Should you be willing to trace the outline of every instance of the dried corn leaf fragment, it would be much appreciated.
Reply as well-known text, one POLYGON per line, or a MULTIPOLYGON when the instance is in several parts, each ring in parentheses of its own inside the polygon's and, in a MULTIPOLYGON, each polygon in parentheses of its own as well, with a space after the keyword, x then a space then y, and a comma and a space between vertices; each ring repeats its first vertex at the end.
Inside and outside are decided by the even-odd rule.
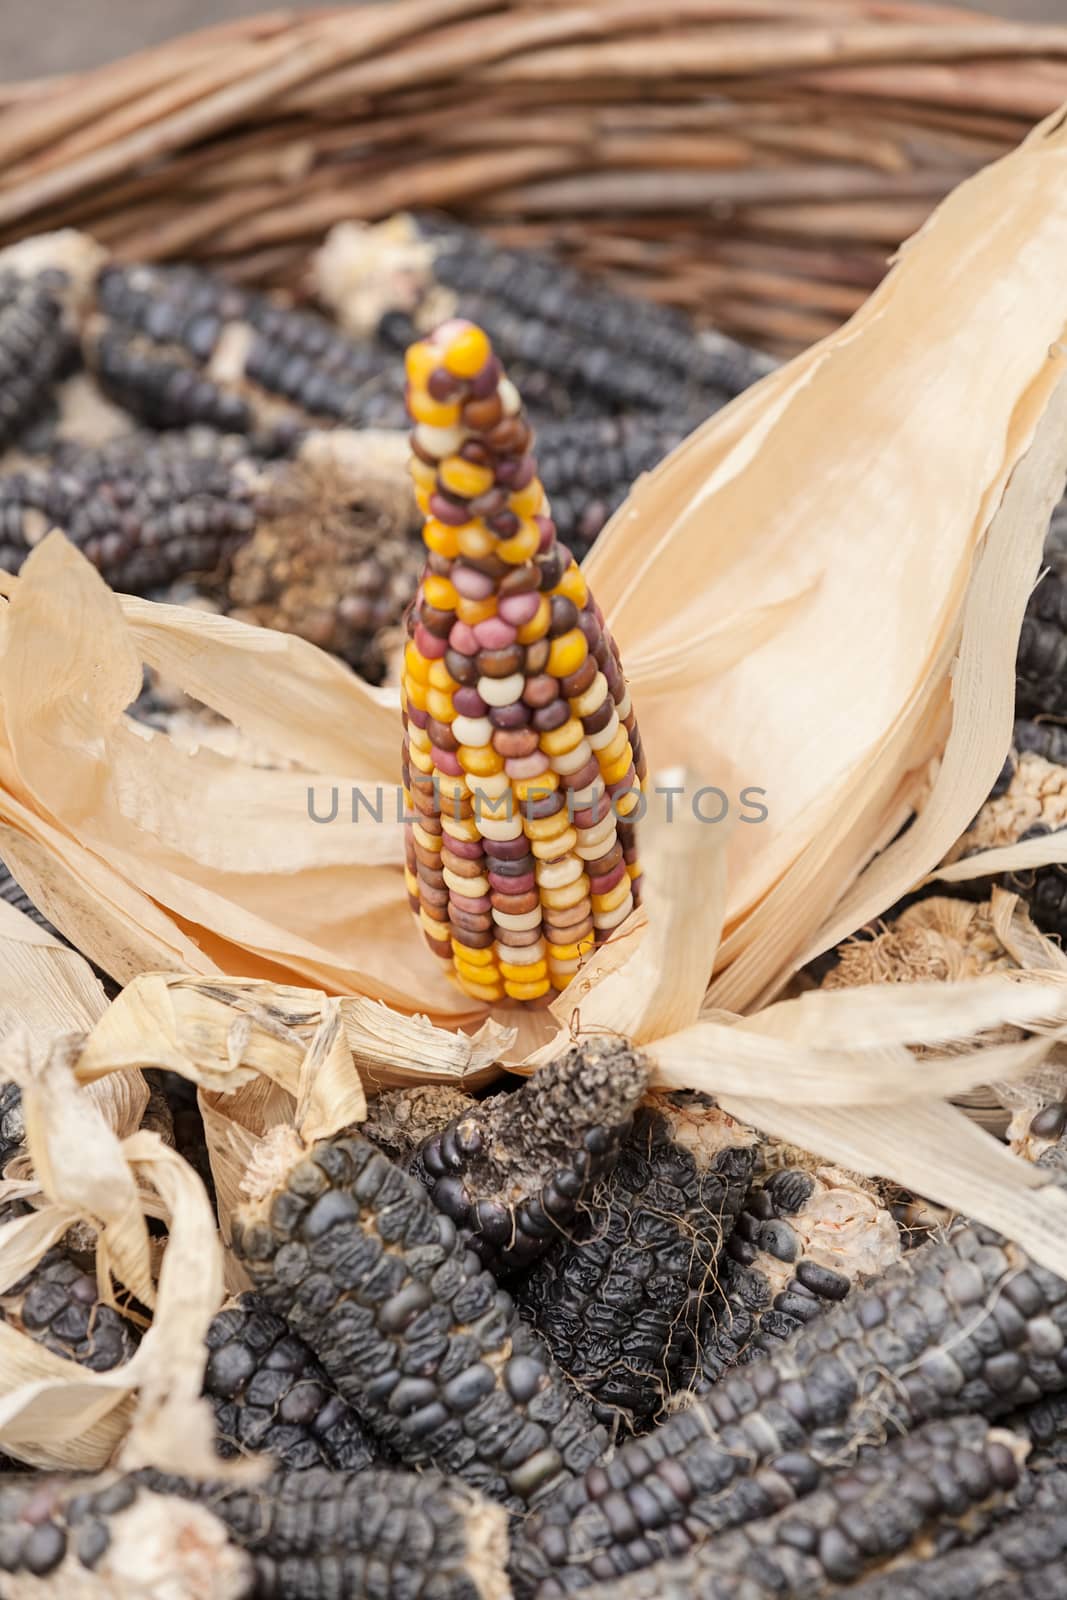
POLYGON ((498 1275, 526 1269, 562 1236, 572 1237, 576 1216, 588 1209, 595 1188, 613 1169, 648 1081, 648 1063, 623 1041, 593 1040, 579 1044, 539 1070, 512 1092, 472 1104, 420 1146, 414 1168, 439 1209, 451 1218, 481 1261, 498 1275))
POLYGON ((307 1152, 291 1137, 266 1143, 248 1183, 255 1196, 233 1223, 233 1245, 266 1303, 309 1345, 358 1415, 407 1465, 447 1469, 515 1509, 539 1502, 599 1457, 607 1440, 537 1337, 520 1322, 511 1301, 463 1244, 450 1220, 437 1211, 421 1186, 359 1135, 321 1142, 307 1152))
POLYGON ((727 1375, 709 1394, 644 1438, 622 1446, 608 1467, 592 1469, 529 1519, 513 1565, 519 1593, 553 1592, 613 1579, 701 1544, 726 1528, 772 1514, 794 1494, 815 1488, 824 1470, 841 1465, 858 1446, 942 1417, 978 1412, 993 1418, 1067 1386, 1067 1284, 990 1230, 972 1222, 911 1253, 873 1284, 852 1294, 768 1358, 727 1375), (658 1476, 677 1483, 674 1505, 665 1508, 651 1491, 658 1476), (624 1534, 617 1530, 617 1507, 621 1499, 629 1519, 624 1534))
POLYGON ((168 1600, 243 1600, 252 1594, 252 1561, 229 1540, 224 1525, 206 1506, 188 1503, 174 1495, 158 1494, 128 1478, 57 1478, 40 1475, 0 1482, 0 1584, 8 1600, 45 1600, 49 1596, 72 1596, 79 1600, 137 1600, 148 1594, 168 1600))
MULTIPOLYGON (((867 1456, 860 1463, 833 1476, 798 1503, 697 1548, 678 1561, 665 1561, 608 1585, 582 1591, 592 1600, 725 1600, 771 1600, 775 1597, 831 1595, 889 1564, 896 1568, 927 1560, 931 1549, 983 1532, 1012 1505, 1027 1447, 1024 1440, 977 1417, 970 1416, 929 1424, 867 1456)), ((794 1489, 802 1495, 812 1474, 797 1462, 794 1489)), ((555 1593, 549 1583, 539 1593, 547 1600, 555 1593)))
POLYGON ((232 1541, 250 1556, 254 1572, 253 1600, 390 1600, 511 1600, 506 1571, 508 1540, 506 1512, 455 1479, 433 1472, 414 1474, 377 1470, 337 1473, 314 1467, 306 1471, 277 1473, 261 1483, 237 1488, 151 1476, 147 1480, 166 1493, 189 1496, 224 1523, 232 1541))
POLYGON ((743 1202, 758 1148, 752 1132, 720 1111, 707 1097, 678 1094, 651 1098, 638 1112, 614 1169, 566 1233, 515 1290, 519 1305, 578 1387, 589 1396, 598 1415, 639 1432, 665 1411, 670 1396, 693 1386, 699 1371, 698 1339, 703 1301, 715 1291, 721 1251, 743 1202))
POLYGON ((703 1379, 715 1384, 731 1366, 761 1358, 833 1304, 845 1298, 854 1285, 875 1277, 902 1257, 901 1239, 891 1213, 862 1181, 830 1167, 780 1167, 757 1180, 746 1197, 712 1285, 704 1297, 700 1318, 700 1357, 703 1379))

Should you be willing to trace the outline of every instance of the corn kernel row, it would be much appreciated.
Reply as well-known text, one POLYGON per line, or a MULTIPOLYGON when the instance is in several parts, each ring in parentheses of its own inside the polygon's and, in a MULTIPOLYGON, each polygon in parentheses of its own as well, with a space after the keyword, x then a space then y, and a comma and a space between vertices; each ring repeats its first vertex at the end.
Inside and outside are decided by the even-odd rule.
POLYGON ((406 830, 408 895, 432 951, 451 964, 463 989, 479 1000, 539 1002, 569 984, 584 954, 626 920, 641 889, 633 820, 645 775, 643 752, 618 654, 577 565, 558 539, 530 449, 533 441, 520 401, 481 328, 455 319, 407 351, 408 409, 413 422, 411 470, 428 553, 423 579, 408 618, 402 687, 405 791, 414 820, 406 830))

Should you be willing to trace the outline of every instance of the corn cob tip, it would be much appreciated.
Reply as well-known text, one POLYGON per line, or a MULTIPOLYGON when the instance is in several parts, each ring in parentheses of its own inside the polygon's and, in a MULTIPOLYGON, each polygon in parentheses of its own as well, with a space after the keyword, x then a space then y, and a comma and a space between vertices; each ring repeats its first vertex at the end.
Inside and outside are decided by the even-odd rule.
POLYGON ((454 318, 406 352, 407 402, 413 424, 411 468, 428 557, 408 623, 402 682, 404 787, 412 819, 407 831, 406 881, 411 905, 433 952, 449 963, 462 989, 481 1001, 545 1002, 568 985, 585 954, 626 920, 640 893, 634 822, 646 769, 638 730, 616 648, 572 554, 559 541, 532 454, 533 437, 518 394, 480 327, 454 318))

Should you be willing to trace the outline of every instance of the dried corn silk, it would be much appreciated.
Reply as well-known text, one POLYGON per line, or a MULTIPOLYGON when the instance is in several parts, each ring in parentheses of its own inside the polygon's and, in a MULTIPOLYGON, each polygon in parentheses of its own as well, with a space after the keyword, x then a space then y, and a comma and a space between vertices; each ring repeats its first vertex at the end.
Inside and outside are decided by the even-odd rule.
POLYGON ((113 1476, 98 1478, 18 1478, 0 1485, 0 1566, 5 1600, 47 1600, 47 1596, 64 1595, 76 1600, 137 1600, 149 1594, 161 1600, 245 1600, 252 1591, 253 1566, 248 1556, 230 1542, 224 1525, 209 1509, 113 1476))
POLYGON ((428 557, 408 626, 403 682, 405 802, 418 813, 405 832, 408 898, 432 952, 451 965, 463 990, 484 1002, 543 1000, 568 986, 584 954, 623 923, 640 898, 634 822, 646 770, 628 689, 602 616, 568 550, 559 543, 530 449, 533 440, 517 393, 479 327, 456 320, 409 349, 406 360, 412 422, 412 471, 428 557))
POLYGON ((700 1362, 704 1382, 713 1384, 734 1364, 759 1359, 834 1303, 845 1298, 853 1285, 875 1277, 902 1257, 902 1242, 891 1212, 862 1181, 835 1169, 813 1165, 809 1168, 782 1166, 758 1179, 747 1194, 715 1279, 703 1301, 700 1318, 700 1362))

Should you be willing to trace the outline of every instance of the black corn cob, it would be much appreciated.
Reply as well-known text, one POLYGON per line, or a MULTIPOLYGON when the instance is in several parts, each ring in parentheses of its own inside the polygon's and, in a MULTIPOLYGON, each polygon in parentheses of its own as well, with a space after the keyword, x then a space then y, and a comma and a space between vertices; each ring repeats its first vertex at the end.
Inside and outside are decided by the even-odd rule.
POLYGON ((1027 1507, 1007 1518, 974 1544, 872 1576, 848 1590, 849 1600, 1067 1600, 1067 1472, 1057 1469, 1030 1474, 1033 1496, 1027 1507))
POLYGON ((164 1493, 189 1496, 222 1520, 234 1544, 249 1554, 254 1569, 252 1600, 507 1600, 507 1514, 458 1481, 433 1472, 414 1474, 384 1471, 334 1472, 315 1468, 305 1471, 277 1473, 262 1483, 239 1487, 143 1474, 144 1480, 164 1493))
POLYGON ((138 432, 95 450, 65 443, 49 463, 32 465, 0 479, 0 566, 16 573, 36 542, 53 527, 58 527, 77 545, 112 587, 124 592, 147 594, 166 587, 176 579, 198 573, 217 577, 227 571, 234 550, 254 532, 261 460, 251 454, 246 441, 198 429, 162 437, 138 432))
MULTIPOLYGON (((1042 757, 1054 766, 1067 766, 1067 727, 1055 722, 1041 722, 1019 717, 1015 721, 1013 735, 1013 746, 1018 755, 1030 752, 1042 757)), ((1010 782, 1012 763, 1008 770, 1004 787, 1010 782)))
POLYGON ((214 1205, 215 1199, 215 1188, 203 1119, 199 1105, 197 1085, 177 1073, 159 1069, 149 1069, 144 1075, 151 1090, 159 1089, 165 1097, 170 1110, 175 1147, 202 1180, 214 1205))
POLYGON ((653 1097, 640 1109, 613 1172, 563 1240, 557 1242, 516 1291, 521 1312, 538 1328, 558 1361, 593 1402, 598 1415, 636 1430, 648 1425, 663 1411, 670 1396, 693 1385, 699 1372, 698 1335, 702 1300, 714 1285, 717 1262, 748 1188, 756 1153, 756 1136, 717 1109, 706 1096, 683 1093, 653 1097))
POLYGON ((29 275, 7 268, 0 270, 0 448, 7 446, 47 408, 52 398, 56 383, 69 367, 76 346, 66 318, 64 299, 67 282, 64 272, 45 271, 29 275))
POLYGON ((199 1600, 243 1600, 252 1595, 252 1561, 229 1540, 224 1526, 205 1506, 158 1493, 128 1477, 62 1477, 38 1474, 0 1480, 0 1590, 7 1600, 30 1600, 65 1594, 83 1600, 123 1600, 136 1595, 195 1597, 199 1600))
POLYGON ((205 1338, 209 1352, 203 1388, 215 1412, 218 1452, 224 1459, 242 1454, 269 1453, 283 1466, 297 1471, 319 1466, 358 1473, 378 1459, 379 1453, 308 1347, 282 1321, 249 1294, 215 1314, 205 1338))
POLYGON ((537 1502, 601 1457, 607 1439, 535 1334, 521 1323, 510 1299, 458 1238, 453 1222, 438 1211, 416 1179, 401 1171, 359 1134, 319 1143, 281 1175, 274 1191, 244 1208, 233 1224, 233 1245, 266 1302, 311 1348, 364 1423, 409 1466, 446 1469, 517 1510, 537 1502))
POLYGON ((12 1082, 0 1083, 0 1177, 10 1161, 23 1150, 25 1143, 25 1124, 23 1115, 20 1086, 12 1082))
POLYGON ((930 1424, 865 1456, 856 1466, 830 1477, 825 1486, 770 1517, 746 1525, 694 1549, 676 1561, 667 1561, 586 1592, 591 1600, 775 1600, 834 1594, 884 1565, 926 1560, 930 1552, 986 1531, 993 1519, 1011 1507, 1027 1447, 1024 1441, 976 1416, 930 1424))
POLYGON ((731 1366, 761 1358, 848 1293, 855 1282, 875 1276, 901 1257, 900 1234, 890 1213, 864 1185, 829 1167, 813 1171, 787 1166, 757 1180, 747 1195, 714 1282, 704 1299, 699 1330, 702 1373, 707 1383, 716 1383, 731 1366))
POLYGON ((1022 626, 1016 665, 1016 709, 1018 714, 1027 716, 1067 714, 1067 500, 1063 500, 1054 514, 1044 549, 1045 568, 1029 599, 1022 626))
MULTIPOLYGON (((128 1362, 140 1342, 137 1326, 100 1299, 93 1254, 74 1247, 69 1237, 48 1250, 25 1277, 0 1294, 0 1319, 55 1354, 98 1373, 112 1370, 128 1362)), ((1 1220, 8 1221, 26 1209, 21 1201, 5 1203, 1 1220)))
POLYGON ((427 1083, 404 1088, 383 1090, 369 1101, 366 1120, 360 1125, 360 1132, 399 1165, 408 1170, 417 1152, 426 1140, 477 1104, 472 1096, 448 1084, 427 1083))
POLYGON ((1027 1461, 1030 1468, 1041 1469, 1052 1463, 1067 1464, 1067 1392, 1047 1396, 1036 1402, 1011 1413, 1004 1421, 1007 1427, 1030 1441, 1032 1449, 1027 1461))
POLYGON ((841 1464, 860 1441, 910 1430, 924 1421, 970 1412, 995 1417, 1067 1387, 1067 1282, 1031 1261, 1026 1252, 980 1224, 970 1223, 908 1255, 874 1284, 854 1293, 770 1357, 729 1374, 706 1396, 647 1436, 622 1447, 606 1467, 593 1468, 530 1518, 514 1562, 517 1592, 550 1597, 675 1556, 726 1528, 769 1514, 816 1485, 824 1468, 841 1464))
POLYGON ((415 1167, 439 1209, 452 1219, 482 1262, 498 1275, 528 1268, 556 1241, 571 1234, 577 1212, 584 1210, 595 1187, 614 1166, 648 1080, 648 1063, 624 1041, 593 1040, 578 1044, 544 1066, 513 1091, 475 1103, 421 1146, 415 1167))

